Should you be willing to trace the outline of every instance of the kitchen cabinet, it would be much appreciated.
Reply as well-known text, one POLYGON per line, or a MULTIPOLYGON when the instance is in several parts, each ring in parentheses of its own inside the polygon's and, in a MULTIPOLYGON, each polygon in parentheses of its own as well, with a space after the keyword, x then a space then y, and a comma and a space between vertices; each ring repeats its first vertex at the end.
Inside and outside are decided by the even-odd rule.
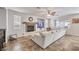
POLYGON ((1 51, 3 47, 3 43, 5 42, 5 30, 4 29, 0 29, 0 51, 1 51))

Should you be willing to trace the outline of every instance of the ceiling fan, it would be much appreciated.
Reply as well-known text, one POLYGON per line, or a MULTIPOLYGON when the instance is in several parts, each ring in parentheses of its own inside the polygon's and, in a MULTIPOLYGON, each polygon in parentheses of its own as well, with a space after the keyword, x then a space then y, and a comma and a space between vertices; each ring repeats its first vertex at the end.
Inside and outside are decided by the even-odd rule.
POLYGON ((37 7, 35 8, 42 10, 40 9, 45 9, 47 13, 47 16, 53 16, 57 13, 56 12, 48 9, 48 8, 37 7))
POLYGON ((53 12, 50 10, 48 10, 48 16, 54 16, 56 12, 55 11, 53 12))

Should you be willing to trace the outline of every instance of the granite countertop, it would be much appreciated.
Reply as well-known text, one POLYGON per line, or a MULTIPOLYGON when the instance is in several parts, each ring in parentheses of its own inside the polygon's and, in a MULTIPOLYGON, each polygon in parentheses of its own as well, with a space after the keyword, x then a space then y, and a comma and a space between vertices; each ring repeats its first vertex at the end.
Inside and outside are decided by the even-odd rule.
POLYGON ((0 31, 4 31, 6 29, 0 29, 0 31))

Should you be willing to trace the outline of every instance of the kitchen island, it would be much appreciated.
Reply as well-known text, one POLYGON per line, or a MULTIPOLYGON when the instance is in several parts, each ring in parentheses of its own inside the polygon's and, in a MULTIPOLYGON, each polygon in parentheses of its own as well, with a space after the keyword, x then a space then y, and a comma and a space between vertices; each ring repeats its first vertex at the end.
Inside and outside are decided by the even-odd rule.
POLYGON ((56 30, 45 31, 47 30, 42 31, 38 31, 28 32, 25 34, 23 35, 26 36, 30 39, 32 39, 32 41, 33 41, 40 46, 40 47, 45 49, 46 48, 51 44, 57 40, 65 35, 66 31, 66 29, 54 29, 56 30))
POLYGON ((36 33, 33 37, 32 40, 41 47, 44 48, 48 47, 51 42, 52 42, 54 37, 54 33, 51 31, 42 31, 44 32, 39 32, 38 35, 36 33))

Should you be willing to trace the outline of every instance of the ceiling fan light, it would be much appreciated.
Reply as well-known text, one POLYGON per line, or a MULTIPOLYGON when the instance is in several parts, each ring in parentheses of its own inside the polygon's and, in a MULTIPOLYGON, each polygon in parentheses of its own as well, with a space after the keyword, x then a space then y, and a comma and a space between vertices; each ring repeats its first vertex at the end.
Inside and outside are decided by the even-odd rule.
POLYGON ((49 14, 47 14, 47 16, 52 16, 49 14))

